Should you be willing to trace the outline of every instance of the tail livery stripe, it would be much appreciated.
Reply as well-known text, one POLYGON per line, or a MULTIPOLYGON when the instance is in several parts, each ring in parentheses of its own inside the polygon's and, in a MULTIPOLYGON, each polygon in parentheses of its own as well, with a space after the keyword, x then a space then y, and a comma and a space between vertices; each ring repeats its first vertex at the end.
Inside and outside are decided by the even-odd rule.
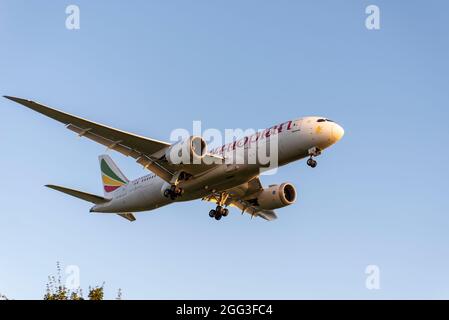
POLYGON ((118 174, 114 172, 114 171, 103 157, 100 162, 101 171, 102 175, 102 180, 105 192, 108 193, 112 192, 119 188, 127 183, 124 179, 120 177, 121 172, 118 174))
POLYGON ((112 192, 121 187, 119 186, 112 186, 104 185, 104 190, 108 193, 112 192))
POLYGON ((120 186, 124 185, 125 183, 121 181, 118 181, 107 176, 103 174, 102 175, 102 180, 105 185, 120 186))
POLYGON ((113 179, 121 182, 124 184, 126 184, 126 182, 124 181, 114 173, 112 169, 110 168, 104 159, 102 159, 101 162, 101 170, 103 174, 113 179))

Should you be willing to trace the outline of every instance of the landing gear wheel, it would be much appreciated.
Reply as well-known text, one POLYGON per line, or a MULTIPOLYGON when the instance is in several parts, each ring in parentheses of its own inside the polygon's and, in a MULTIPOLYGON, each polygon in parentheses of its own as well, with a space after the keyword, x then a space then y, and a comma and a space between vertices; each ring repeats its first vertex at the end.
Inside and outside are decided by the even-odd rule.
POLYGON ((307 161, 307 165, 311 167, 311 168, 315 168, 317 165, 317 160, 316 162, 313 158, 309 158, 307 161))
POLYGON ((164 190, 164 196, 171 199, 171 200, 175 200, 175 199, 183 194, 183 189, 177 187, 173 185, 171 187, 164 190))
POLYGON ((218 196, 215 193, 216 206, 215 210, 210 210, 209 215, 211 217, 215 218, 216 220, 220 220, 224 217, 228 216, 229 212, 229 210, 223 206, 227 206, 227 200, 229 196, 230 195, 225 192, 221 192, 218 196))

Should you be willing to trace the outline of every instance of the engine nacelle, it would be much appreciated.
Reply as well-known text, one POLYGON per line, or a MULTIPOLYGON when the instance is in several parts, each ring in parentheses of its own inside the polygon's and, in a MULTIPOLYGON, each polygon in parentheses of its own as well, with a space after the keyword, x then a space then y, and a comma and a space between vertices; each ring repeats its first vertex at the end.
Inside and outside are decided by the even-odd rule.
POLYGON ((201 163, 201 159, 204 157, 207 152, 207 145, 205 141, 199 136, 192 136, 187 139, 177 142, 170 146, 165 153, 165 157, 167 161, 171 164, 197 164, 201 163))
POLYGON ((293 204, 296 200, 297 193, 295 188, 292 184, 288 183, 283 183, 280 185, 273 185, 268 188, 262 190, 257 199, 258 204, 260 208, 266 210, 270 210, 284 207, 288 205, 293 204))

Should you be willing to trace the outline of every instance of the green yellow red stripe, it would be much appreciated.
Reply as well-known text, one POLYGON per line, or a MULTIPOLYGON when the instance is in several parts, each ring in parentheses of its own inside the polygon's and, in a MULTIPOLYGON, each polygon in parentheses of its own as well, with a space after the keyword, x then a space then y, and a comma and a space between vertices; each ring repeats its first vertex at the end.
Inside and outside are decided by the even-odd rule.
POLYGON ((103 180, 104 190, 107 192, 111 192, 126 184, 126 182, 117 175, 110 167, 104 159, 102 159, 101 162, 102 182, 103 180))

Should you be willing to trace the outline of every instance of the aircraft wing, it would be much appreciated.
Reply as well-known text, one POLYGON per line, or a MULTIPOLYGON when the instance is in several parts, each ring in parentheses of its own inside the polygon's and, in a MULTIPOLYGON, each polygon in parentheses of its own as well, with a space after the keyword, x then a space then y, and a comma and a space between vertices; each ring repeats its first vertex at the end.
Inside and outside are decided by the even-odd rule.
MULTIPOLYGON (((116 129, 91 121, 57 110, 30 100, 8 96, 3 97, 23 105, 33 110, 60 122, 66 125, 66 128, 76 133, 80 136, 85 137, 123 154, 134 158, 137 162, 153 172, 166 181, 170 182, 175 172, 181 167, 170 165, 165 161, 161 161, 157 154, 163 153, 163 150, 169 147, 169 143, 148 138, 131 133, 116 129)), ((197 173, 209 169, 211 165, 190 165, 191 173, 197 173)), ((205 155, 211 157, 217 157, 213 155, 205 155)))

